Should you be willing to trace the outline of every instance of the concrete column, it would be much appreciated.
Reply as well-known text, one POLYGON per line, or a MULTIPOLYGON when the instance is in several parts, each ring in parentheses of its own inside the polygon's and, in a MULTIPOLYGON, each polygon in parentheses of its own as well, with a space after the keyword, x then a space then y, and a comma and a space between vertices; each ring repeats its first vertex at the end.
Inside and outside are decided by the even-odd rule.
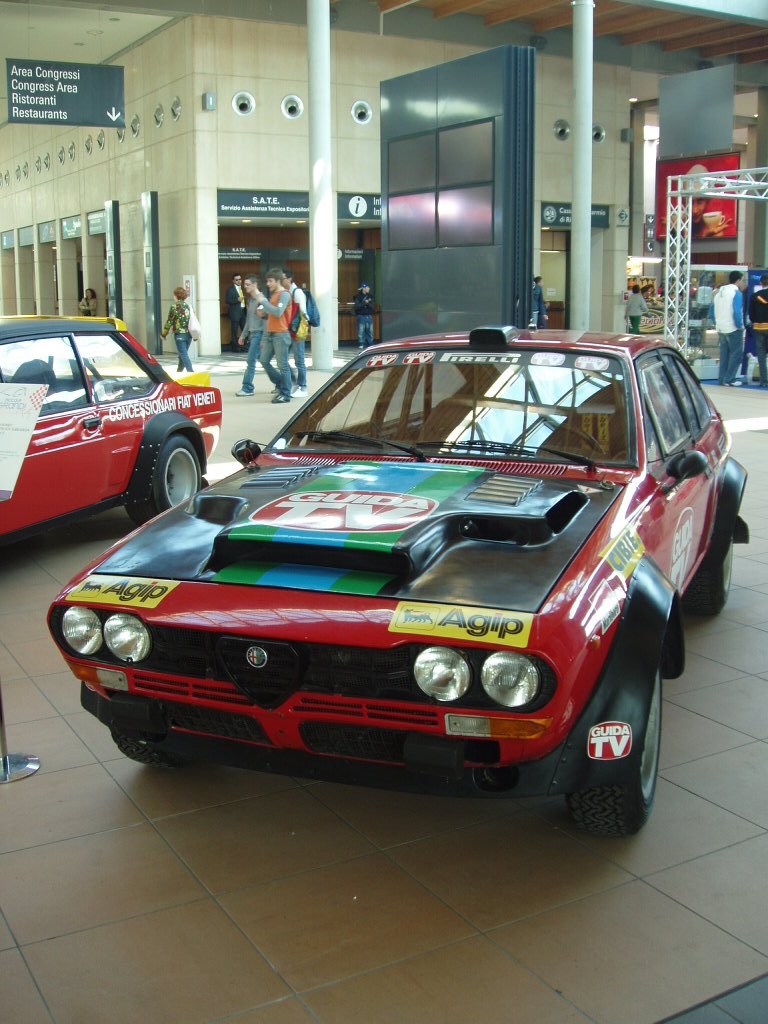
POLYGON ((16 256, 16 280, 17 312, 21 315, 29 315, 39 312, 36 303, 34 246, 19 246, 17 233, 16 256))
MULTIPOLYGON (((768 268, 768 201, 755 201, 754 230, 753 262, 757 268, 768 268)), ((758 114, 756 130, 756 167, 768 167, 768 88, 760 88, 758 92, 758 114)))
POLYGON ((630 216, 629 249, 627 255, 637 256, 643 254, 645 250, 644 225, 645 210, 644 195, 644 157, 645 151, 644 132, 646 111, 644 106, 632 105, 630 116, 630 216))
POLYGON ((78 249, 76 240, 62 240, 59 235, 56 256, 58 299, 58 308, 60 316, 69 316, 80 315, 78 305, 80 297, 78 290, 77 269, 78 249))
POLYGON ((0 315, 5 316, 15 315, 17 311, 16 272, 16 249, 0 250, 0 315))
POLYGON ((338 274, 336 197, 333 185, 331 132, 330 0, 307 0, 308 83, 309 87, 309 128, 310 285, 320 311, 321 326, 312 329, 311 349, 313 367, 329 371, 333 364, 333 352, 338 346, 338 274))
POLYGON ((572 57, 573 77, 573 198, 572 204, 570 326, 575 330, 586 330, 590 329, 592 160, 593 86, 593 0, 572 0, 573 16, 573 53, 572 57))
POLYGON ((55 261, 55 254, 53 246, 49 243, 41 244, 37 241, 34 247, 34 273, 37 310, 38 315, 56 315, 57 311, 56 307, 57 299, 54 273, 55 261))

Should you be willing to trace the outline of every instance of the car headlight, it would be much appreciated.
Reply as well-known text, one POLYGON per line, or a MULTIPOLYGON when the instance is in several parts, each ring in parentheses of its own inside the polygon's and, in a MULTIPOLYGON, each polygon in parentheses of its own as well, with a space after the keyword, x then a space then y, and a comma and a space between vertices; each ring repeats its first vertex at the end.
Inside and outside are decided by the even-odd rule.
POLYGON ((77 606, 71 606, 64 612, 61 625, 63 637, 69 646, 81 655, 89 655, 94 653, 102 646, 103 640, 101 621, 97 614, 89 608, 77 606))
POLYGON ((505 707, 519 707, 527 704, 537 696, 540 686, 540 676, 536 665, 526 656, 511 652, 498 652, 489 656, 484 662, 481 673, 481 682, 485 691, 492 700, 505 707))
POLYGON ((453 701, 459 699, 468 690, 471 680, 471 675, 469 665, 461 654, 451 648, 431 647, 420 652, 414 663, 414 674, 417 684, 424 693, 440 701, 453 701))
POLYGON ((122 661, 140 662, 147 657, 151 649, 151 640, 149 632, 142 622, 133 615, 123 614, 113 614, 104 622, 104 638, 107 646, 113 655, 122 661))

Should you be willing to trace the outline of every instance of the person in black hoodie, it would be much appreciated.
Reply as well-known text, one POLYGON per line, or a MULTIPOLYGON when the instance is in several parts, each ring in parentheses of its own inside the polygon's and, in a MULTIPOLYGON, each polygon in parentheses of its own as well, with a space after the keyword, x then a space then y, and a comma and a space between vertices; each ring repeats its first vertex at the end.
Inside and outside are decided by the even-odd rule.
POLYGON ((373 334, 373 323, 374 301, 369 285, 363 282, 354 297, 354 311, 357 318, 358 344, 359 349, 367 348, 374 343, 373 334))
POLYGON ((766 370, 766 354, 768 346, 768 274, 763 274, 760 280, 760 287, 753 292, 749 305, 749 317, 751 321, 754 335, 759 371, 759 386, 764 389, 768 388, 768 374, 766 370))

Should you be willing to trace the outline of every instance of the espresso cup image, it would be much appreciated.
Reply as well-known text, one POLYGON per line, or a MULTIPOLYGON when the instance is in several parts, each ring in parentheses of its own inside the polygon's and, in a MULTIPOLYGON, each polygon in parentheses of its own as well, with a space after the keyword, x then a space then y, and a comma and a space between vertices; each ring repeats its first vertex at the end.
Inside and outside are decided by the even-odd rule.
POLYGON ((712 211, 704 213, 703 218, 704 222, 709 230, 715 230, 723 227, 725 223, 725 215, 720 211, 712 211))

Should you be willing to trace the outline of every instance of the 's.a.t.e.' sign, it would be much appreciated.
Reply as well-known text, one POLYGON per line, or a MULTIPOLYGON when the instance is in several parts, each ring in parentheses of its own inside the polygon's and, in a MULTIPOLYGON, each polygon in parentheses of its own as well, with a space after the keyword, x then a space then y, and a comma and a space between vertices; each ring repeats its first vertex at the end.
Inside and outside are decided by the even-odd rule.
POLYGON ((8 109, 8 122, 32 125, 57 122, 75 126, 110 127, 125 127, 124 68, 101 65, 58 63, 25 59, 6 58, 8 109))

